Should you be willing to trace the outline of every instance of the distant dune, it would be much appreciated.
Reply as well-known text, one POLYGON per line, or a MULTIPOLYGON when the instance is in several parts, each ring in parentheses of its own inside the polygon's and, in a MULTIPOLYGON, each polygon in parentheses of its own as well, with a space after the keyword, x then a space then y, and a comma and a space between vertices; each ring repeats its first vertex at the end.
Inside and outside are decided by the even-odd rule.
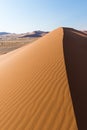
POLYGON ((73 29, 65 28, 59 28, 50 33, 31 44, 18 49, 9 53, 0 56, 0 130, 79 130, 87 130, 86 122, 87 116, 86 112, 87 108, 86 102, 87 96, 86 97, 87 88, 86 90, 87 82, 86 78, 87 76, 87 52, 86 47, 87 39, 87 35, 82 32, 73 29))
POLYGON ((26 34, 25 34, 20 38, 31 37, 29 38, 34 37, 41 37, 47 34, 49 32, 39 31, 34 31, 34 32, 26 34))
POLYGON ((24 33, 18 34, 12 33, 0 32, 0 34, 3 34, 1 35, 0 36, 0 55, 5 54, 16 49, 31 43, 40 38, 48 33, 49 32, 46 32, 38 30, 38 31, 24 33))
POLYGON ((36 38, 37 37, 33 38, 20 38, 14 39, 14 38, 11 40, 6 40, 0 41, 0 55, 9 53, 10 52, 24 46, 30 44, 38 39, 38 37, 36 38))
POLYGON ((37 37, 41 37, 47 34, 48 32, 38 30, 36 31, 30 32, 17 34, 15 33, 14 33, 0 32, 0 40, 12 40, 20 38, 28 38, 37 37))
POLYGON ((11 33, 5 32, 0 32, 0 35, 6 35, 11 33))

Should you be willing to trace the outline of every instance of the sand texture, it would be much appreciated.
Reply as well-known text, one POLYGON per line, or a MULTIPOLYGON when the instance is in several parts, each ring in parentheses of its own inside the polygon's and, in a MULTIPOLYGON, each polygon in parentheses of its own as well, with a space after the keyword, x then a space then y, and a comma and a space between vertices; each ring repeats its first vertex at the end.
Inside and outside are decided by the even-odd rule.
POLYGON ((63 28, 59 28, 43 37, 31 44, 4 55, 0 56, 0 130, 77 130, 77 126, 74 112, 70 93, 68 81, 66 72, 66 68, 64 59, 63 46, 63 28))

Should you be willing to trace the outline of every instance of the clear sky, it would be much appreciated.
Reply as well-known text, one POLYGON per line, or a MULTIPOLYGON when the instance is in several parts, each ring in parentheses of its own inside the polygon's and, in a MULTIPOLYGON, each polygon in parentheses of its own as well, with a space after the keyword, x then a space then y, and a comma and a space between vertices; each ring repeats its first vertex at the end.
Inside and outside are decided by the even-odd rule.
POLYGON ((61 26, 63 26, 74 27, 72 28, 87 30, 87 0, 0 0, 0 31, 5 31, 9 32, 16 33, 28 32, 36 30, 41 30, 50 31, 61 26))

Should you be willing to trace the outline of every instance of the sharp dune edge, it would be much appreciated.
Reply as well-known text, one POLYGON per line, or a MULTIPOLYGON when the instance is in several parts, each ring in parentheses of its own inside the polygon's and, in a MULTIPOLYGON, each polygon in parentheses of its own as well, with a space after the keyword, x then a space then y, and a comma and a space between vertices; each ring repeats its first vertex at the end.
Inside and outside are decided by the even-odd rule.
POLYGON ((0 57, 0 130, 77 130, 77 126, 74 113, 73 108, 72 102, 70 94, 66 71, 64 59, 63 48, 63 28, 59 28, 43 37, 32 44, 21 48, 15 51, 9 53, 0 57))

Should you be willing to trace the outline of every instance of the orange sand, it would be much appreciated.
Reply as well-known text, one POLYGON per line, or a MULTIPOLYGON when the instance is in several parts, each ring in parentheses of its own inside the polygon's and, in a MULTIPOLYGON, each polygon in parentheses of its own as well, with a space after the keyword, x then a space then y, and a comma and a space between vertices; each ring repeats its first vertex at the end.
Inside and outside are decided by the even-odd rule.
POLYGON ((48 34, 42 38, 41 38, 32 44, 21 48, 5 55, 1 56, 0 57, 0 130, 77 130, 77 127, 74 113, 68 84, 65 66, 64 60, 63 47, 63 30, 64 29, 60 28, 48 34))

